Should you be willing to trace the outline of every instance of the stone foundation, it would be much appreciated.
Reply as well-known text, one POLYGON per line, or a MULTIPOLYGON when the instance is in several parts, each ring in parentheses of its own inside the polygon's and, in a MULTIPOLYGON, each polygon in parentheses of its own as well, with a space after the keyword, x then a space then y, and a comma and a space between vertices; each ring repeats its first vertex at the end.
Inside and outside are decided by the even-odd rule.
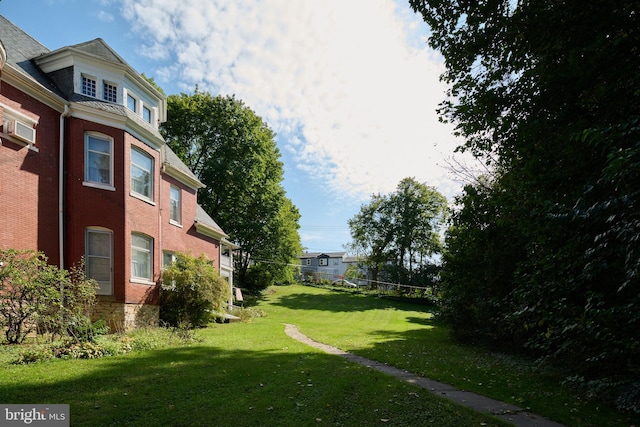
POLYGON ((121 332, 137 328, 148 326, 157 326, 159 321, 159 306, 146 304, 128 304, 111 301, 102 301, 98 300, 94 308, 92 315, 92 320, 95 321, 101 319, 105 320, 112 332, 121 332))

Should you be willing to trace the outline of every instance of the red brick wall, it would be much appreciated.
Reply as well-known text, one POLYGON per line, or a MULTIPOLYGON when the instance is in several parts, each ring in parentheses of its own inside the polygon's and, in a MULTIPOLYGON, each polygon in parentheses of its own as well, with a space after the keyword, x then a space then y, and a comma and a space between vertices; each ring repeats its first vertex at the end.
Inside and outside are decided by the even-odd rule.
MULTIPOLYGON (((159 303, 157 286, 131 281, 131 236, 133 232, 145 234, 153 238, 154 283, 160 276, 163 249, 178 252, 190 251, 197 256, 205 253, 219 271, 219 241, 196 232, 194 224, 197 202, 196 191, 161 173, 161 160, 158 151, 146 145, 122 130, 69 116, 65 122, 65 259, 67 268, 85 256, 85 231, 87 227, 100 227, 113 231, 113 274, 114 296, 110 300, 121 303, 159 303), (84 186, 84 149, 86 132, 96 132, 113 138, 114 190, 84 186), (154 191, 153 204, 130 195, 130 154, 132 146, 138 147, 154 158, 154 191), (182 188, 182 228, 169 223, 169 191, 172 183, 182 188)), ((0 88, 0 99, 7 105, 39 120, 36 130, 36 152, 3 138, 0 148, 0 248, 35 249, 44 251, 52 264, 58 264, 58 173, 59 121, 60 113, 38 102, 3 82, 0 88)))
POLYGON ((0 86, 0 99, 3 103, 24 114, 38 120, 35 146, 39 151, 30 150, 26 146, 12 142, 7 138, 2 137, 2 144, 0 148, 0 247, 4 249, 10 248, 39 250, 45 252, 51 264, 59 264, 58 245, 58 168, 59 122, 60 113, 32 98, 4 82, 0 86))
POLYGON ((85 231, 87 227, 101 227, 111 230, 113 234, 113 277, 115 301, 124 302, 126 257, 124 249, 128 241, 125 237, 125 198, 124 131, 76 118, 69 118, 67 126, 66 153, 66 238, 66 254, 68 262, 75 262, 85 255, 85 231), (97 132, 112 137, 114 141, 114 183, 115 191, 84 186, 84 138, 87 131, 97 132))
POLYGON ((163 174, 162 179, 162 190, 163 194, 162 207, 162 241, 163 249, 174 252, 190 252, 195 256, 199 256, 204 253, 208 259, 212 260, 217 271, 220 272, 219 247, 219 240, 204 235, 196 232, 194 222, 196 216, 197 204, 197 195, 196 191, 184 185, 170 176, 163 174), (182 202, 181 223, 181 227, 175 225, 170 222, 170 202, 169 197, 171 185, 175 185, 181 188, 182 202))
MULTIPOLYGON (((160 175, 161 161, 159 151, 155 150, 141 142, 129 134, 125 134, 124 166, 126 179, 124 184, 125 194, 125 245, 124 250, 127 260, 131 260, 131 233, 141 233, 153 238, 153 281, 157 282, 160 277, 161 262, 160 233, 160 205, 164 196, 160 190, 160 175), (154 159, 153 194, 153 204, 131 195, 130 168, 131 146, 144 151, 154 159)), ((145 303, 158 304, 158 290, 156 286, 138 283, 131 281, 131 265, 129 261, 125 266, 125 279, 128 283, 125 294, 125 303, 145 303)))

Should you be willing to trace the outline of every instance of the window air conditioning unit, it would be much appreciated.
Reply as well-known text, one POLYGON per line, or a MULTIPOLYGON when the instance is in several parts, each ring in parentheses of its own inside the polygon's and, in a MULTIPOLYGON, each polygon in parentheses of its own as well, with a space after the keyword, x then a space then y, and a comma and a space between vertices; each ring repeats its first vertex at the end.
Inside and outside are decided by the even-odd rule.
POLYGON ((35 144, 36 130, 32 127, 28 125, 17 120, 12 120, 5 122, 7 134, 23 141, 31 144, 35 144))

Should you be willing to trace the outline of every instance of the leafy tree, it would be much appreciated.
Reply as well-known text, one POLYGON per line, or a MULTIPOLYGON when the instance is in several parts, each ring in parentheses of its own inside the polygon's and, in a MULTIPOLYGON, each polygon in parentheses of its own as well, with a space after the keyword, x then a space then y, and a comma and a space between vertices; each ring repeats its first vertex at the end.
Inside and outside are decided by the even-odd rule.
POLYGON ((277 216, 273 218, 268 227, 268 235, 263 244, 264 253, 271 253, 271 257, 267 259, 251 259, 255 263, 249 267, 243 286, 251 292, 255 293, 264 289, 268 286, 274 284, 290 284, 294 282, 297 265, 293 262, 303 250, 298 232, 300 215, 298 210, 288 198, 284 198, 283 203, 277 216))
POLYGON ((154 78, 154 77, 147 76, 143 73, 140 75, 159 92, 164 95, 166 95, 164 91, 157 83, 154 78))
MULTIPOLYGON (((199 200, 204 209, 211 215, 241 248, 235 259, 237 276, 240 286, 245 286, 247 273, 252 260, 274 260, 288 263, 299 253, 300 241, 297 234, 299 213, 286 197, 282 186, 283 168, 272 130, 249 108, 241 101, 232 96, 214 96, 197 90, 193 95, 182 94, 168 96, 168 121, 163 125, 162 132, 168 144, 207 187, 199 191, 199 200)), ((271 283, 261 283, 262 289, 271 283)), ((277 274, 272 274, 273 279, 277 281, 277 274)))
POLYGON ((371 275, 371 279, 374 286, 380 271, 389 258, 390 247, 393 240, 393 231, 391 226, 390 215, 385 204, 385 197, 380 195, 373 195, 370 203, 361 206, 359 213, 348 221, 352 241, 349 248, 360 254, 364 254, 365 262, 368 271, 371 275))
POLYGON ((357 252, 364 254, 367 266, 372 275, 372 280, 377 281, 379 272, 384 269, 387 273, 392 274, 392 279, 407 284, 414 283, 414 273, 428 262, 433 255, 440 252, 441 248, 439 233, 440 225, 444 222, 446 211, 446 198, 433 188, 418 182, 413 178, 405 178, 398 185, 396 191, 388 195, 373 195, 370 203, 362 206, 359 213, 348 221, 352 238, 351 248, 357 252))
POLYGON ((640 18, 636 1, 525 1, 493 0, 478 2, 410 0, 411 5, 431 27, 430 45, 442 53, 447 67, 442 79, 450 85, 447 98, 440 106, 443 119, 452 121, 465 142, 461 148, 492 164, 496 174, 488 181, 466 187, 447 237, 445 303, 457 334, 525 347, 561 362, 586 376, 640 375, 640 344, 636 332, 640 323, 640 256, 638 194, 640 91, 640 18))
POLYGON ((225 312, 230 292, 228 283, 220 277, 218 273, 204 254, 196 258, 192 255, 187 253, 178 253, 174 262, 163 271, 162 280, 160 314, 160 320, 175 327, 205 327, 219 313, 225 312))

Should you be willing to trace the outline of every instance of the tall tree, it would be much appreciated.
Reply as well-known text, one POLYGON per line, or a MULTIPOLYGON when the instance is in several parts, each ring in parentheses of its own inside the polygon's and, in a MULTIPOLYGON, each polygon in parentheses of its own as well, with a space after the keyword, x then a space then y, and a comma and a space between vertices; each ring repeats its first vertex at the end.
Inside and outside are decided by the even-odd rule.
POLYGON ((409 0, 412 7, 423 16, 433 32, 428 43, 443 54, 447 68, 442 77, 451 86, 439 112, 453 123, 465 142, 461 149, 493 162, 497 174, 485 184, 466 187, 448 237, 445 276, 450 287, 445 303, 455 329, 461 335, 526 346, 563 362, 585 375, 606 375, 628 371, 640 375, 640 342, 637 335, 640 319, 640 239, 634 238, 640 232, 639 201, 640 177, 637 172, 640 161, 640 17, 637 0, 606 1, 488 0, 479 2, 428 0, 409 0))
POLYGON ((282 259, 299 250, 299 238, 297 234, 297 217, 292 214, 286 222, 282 221, 283 211, 296 209, 286 197, 281 182, 283 178, 283 167, 273 133, 266 123, 241 101, 232 96, 214 96, 196 89, 194 94, 172 95, 168 97, 168 121, 163 125, 162 132, 168 144, 206 186, 198 192, 199 202, 241 248, 236 260, 236 271, 241 287, 246 281, 246 276, 252 259, 282 259))
POLYGON ((439 232, 446 213, 446 198, 434 189, 411 178, 405 178, 399 183, 395 192, 387 195, 373 195, 370 203, 361 206, 360 212, 349 221, 352 242, 350 247, 366 257, 366 263, 374 281, 378 280, 378 274, 384 267, 393 280, 408 284, 413 282, 416 270, 428 263, 433 255, 441 251, 439 232), (389 269, 389 262, 394 267, 389 269))

